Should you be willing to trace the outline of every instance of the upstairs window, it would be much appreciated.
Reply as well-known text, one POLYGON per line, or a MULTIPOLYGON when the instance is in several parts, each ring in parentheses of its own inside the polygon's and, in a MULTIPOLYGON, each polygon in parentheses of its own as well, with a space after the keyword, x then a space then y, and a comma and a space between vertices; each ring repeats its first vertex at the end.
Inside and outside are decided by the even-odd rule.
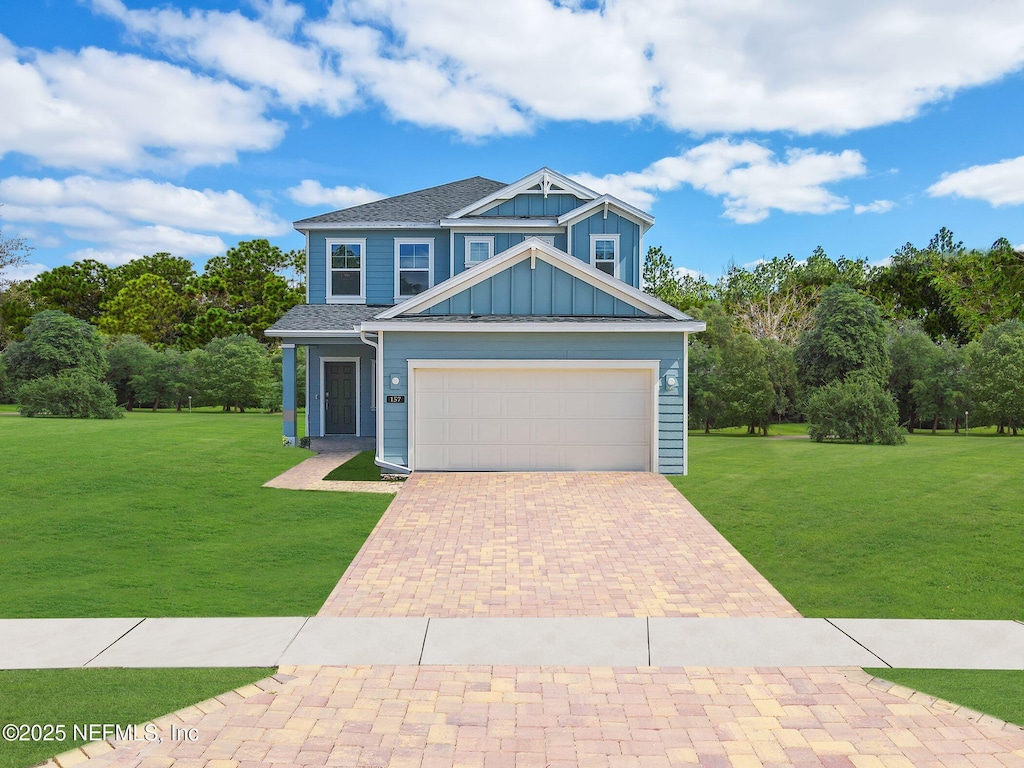
POLYGON ((430 288, 433 262, 433 240, 395 239, 396 266, 396 274, 395 299, 406 298, 416 295, 430 288))
POLYGON ((619 235, 591 235, 591 262, 593 266, 613 277, 617 277, 618 263, 619 235))
POLYGON ((326 242, 328 257, 328 288, 327 299, 340 303, 353 303, 365 301, 364 287, 365 283, 365 240, 336 240, 330 239, 326 242))
POLYGON ((493 256, 494 250, 494 237, 488 236, 467 236, 465 240, 466 256, 466 262, 467 266, 485 261, 493 256))

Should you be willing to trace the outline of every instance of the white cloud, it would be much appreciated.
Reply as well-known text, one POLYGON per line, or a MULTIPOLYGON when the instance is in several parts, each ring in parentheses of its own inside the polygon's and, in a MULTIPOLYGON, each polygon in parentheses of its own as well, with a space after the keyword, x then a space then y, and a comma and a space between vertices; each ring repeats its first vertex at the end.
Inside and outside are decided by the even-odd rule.
POLYGON ((306 179, 298 185, 287 190, 288 196, 296 203, 309 206, 330 205, 340 209, 362 204, 385 198, 384 194, 362 187, 338 186, 326 189, 319 181, 306 179))
POLYGON ((76 53, 18 50, 0 35, 0 103, 4 103, 4 119, 0 121, 0 157, 10 152, 23 153, 51 166, 92 170, 111 168, 173 167, 178 168, 235 161, 239 150, 266 150, 276 144, 283 134, 283 124, 264 118, 264 96, 166 63, 128 54, 121 54, 90 47, 76 53))
POLYGON ((4 212, 11 220, 40 221, 86 227, 114 226, 124 220, 251 236, 284 234, 290 228, 270 212, 256 207, 237 191, 198 190, 140 178, 123 181, 104 180, 77 174, 62 180, 47 178, 11 177, 0 180, 0 199, 10 201, 4 212), (95 216, 95 221, 79 221, 80 217, 95 216))
POLYGON ((701 271, 681 266, 674 269, 677 278, 681 279, 687 277, 695 279, 706 278, 706 275, 701 271))
POLYGON ((967 169, 951 173, 943 174, 942 178, 927 190, 932 197, 944 196, 955 196, 983 200, 995 206, 1024 204, 1024 156, 1008 159, 992 164, 973 166, 967 169))
POLYGON ((642 207, 648 207, 654 200, 657 192, 671 191, 685 184, 723 199, 726 217, 742 224, 755 223, 767 218, 771 209, 792 213, 829 213, 849 207, 847 201, 825 189, 827 184, 862 175, 866 172, 864 160, 858 151, 846 150, 837 154, 790 148, 781 162, 769 149, 752 141, 734 142, 720 138, 695 147, 678 156, 660 159, 641 171, 595 177, 588 174, 578 174, 573 178, 598 191, 607 192, 642 207))
POLYGON ((868 204, 861 204, 855 205, 853 210, 855 214, 872 213, 885 213, 891 210, 895 207, 895 202, 888 200, 880 199, 868 204))
POLYGON ((227 250, 220 233, 247 237, 280 235, 290 230, 288 225, 268 211, 254 205, 236 191, 197 190, 145 179, 114 181, 76 175, 64 179, 13 177, 0 180, 0 198, 9 202, 2 208, 5 219, 16 222, 55 226, 68 238, 93 242, 95 247, 87 249, 88 257, 114 264, 159 251, 166 251, 178 256, 215 255, 227 250))
POLYGON ((0 283, 7 281, 14 282, 18 281, 31 280, 43 272, 49 269, 46 265, 39 263, 31 262, 5 268, 0 270, 0 283))
POLYGON ((259 19, 250 19, 236 10, 229 13, 193 10, 186 14, 176 9, 128 10, 120 0, 94 0, 94 7, 118 19, 132 32, 142 37, 155 39, 169 54, 201 64, 238 82, 270 89, 280 102, 290 107, 318 105, 334 116, 346 111, 357 101, 356 86, 351 79, 340 74, 328 56, 314 45, 291 41, 295 28, 304 15, 302 6, 279 1, 258 3, 259 19))

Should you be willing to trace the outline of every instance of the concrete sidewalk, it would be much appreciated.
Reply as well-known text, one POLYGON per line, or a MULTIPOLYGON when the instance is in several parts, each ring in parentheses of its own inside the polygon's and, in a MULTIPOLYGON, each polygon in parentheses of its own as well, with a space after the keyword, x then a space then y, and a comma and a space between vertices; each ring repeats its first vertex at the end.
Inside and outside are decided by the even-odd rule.
POLYGON ((880 667, 1024 670, 1024 624, 1015 621, 741 618, 440 618, 272 617, 264 618, 46 619, 0 619, 0 669, 96 667, 208 667, 390 665, 472 665, 662 667, 880 667))

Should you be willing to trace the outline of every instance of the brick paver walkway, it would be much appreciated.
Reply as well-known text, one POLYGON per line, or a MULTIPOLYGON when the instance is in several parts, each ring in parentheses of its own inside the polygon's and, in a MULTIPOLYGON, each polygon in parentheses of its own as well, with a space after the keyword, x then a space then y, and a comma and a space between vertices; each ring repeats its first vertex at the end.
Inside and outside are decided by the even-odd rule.
POLYGON ((541 617, 596 616, 751 616, 792 617, 800 615, 661 475, 643 473, 435 473, 411 477, 320 612, 322 616, 541 617))
MULTIPOLYGON (((162 742, 96 743, 55 758, 60 767, 84 763, 151 768, 246 768, 250 766, 351 766, 355 768, 646 768, 699 765, 705 768, 912 768, 1024 768, 1024 730, 870 678, 860 670, 817 668, 775 669, 366 666, 282 668, 277 677, 159 719, 162 742), (194 728, 195 741, 170 738, 171 727, 194 728)), ((325 607, 324 612, 351 615, 734 615, 796 615, 795 611, 661 477, 635 474, 569 475, 474 475, 416 475, 404 487, 325 607)))

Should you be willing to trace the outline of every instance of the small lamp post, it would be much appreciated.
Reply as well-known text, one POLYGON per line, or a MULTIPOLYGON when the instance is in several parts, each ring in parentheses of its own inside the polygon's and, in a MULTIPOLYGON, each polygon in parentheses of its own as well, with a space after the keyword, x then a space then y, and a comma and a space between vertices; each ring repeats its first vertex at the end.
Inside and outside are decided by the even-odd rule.
POLYGON ((193 399, 191 395, 189 395, 188 398, 189 413, 191 414, 192 412, 192 399, 193 399))
POLYGON ((965 409, 965 428, 966 436, 969 436, 969 411, 965 409))

